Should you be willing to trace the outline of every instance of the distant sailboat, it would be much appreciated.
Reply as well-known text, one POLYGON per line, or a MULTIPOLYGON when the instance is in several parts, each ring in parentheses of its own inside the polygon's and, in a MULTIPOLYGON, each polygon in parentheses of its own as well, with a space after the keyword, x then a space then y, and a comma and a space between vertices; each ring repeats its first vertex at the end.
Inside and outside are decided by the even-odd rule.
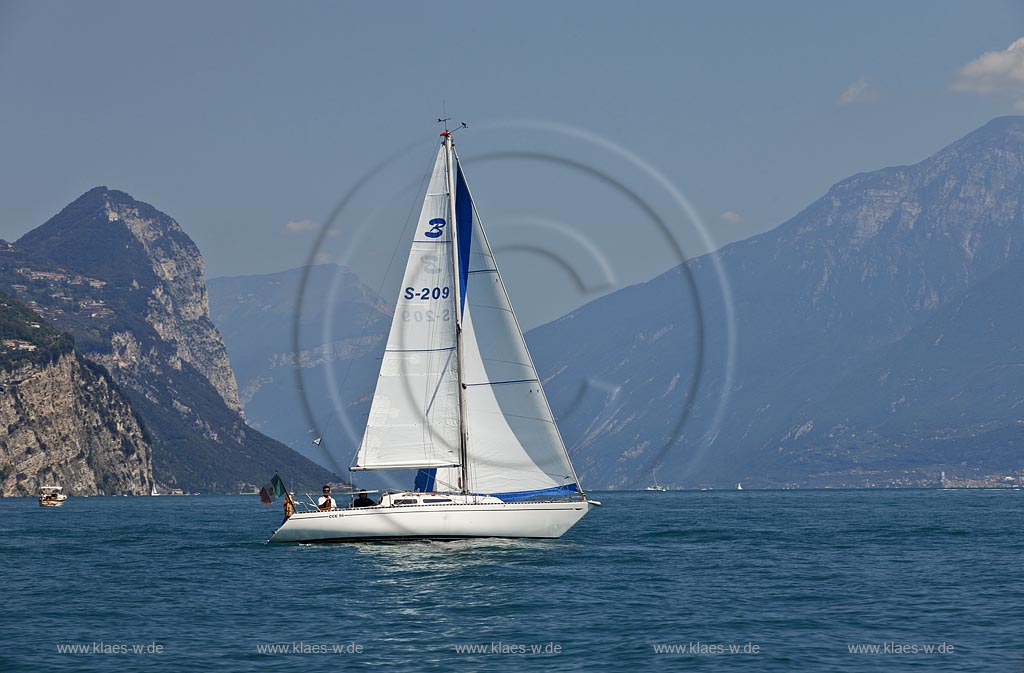
POLYGON ((647 487, 643 490, 648 491, 667 492, 667 487, 659 484, 657 478, 656 472, 658 468, 654 468, 652 475, 654 480, 654 484, 647 487))
POLYGON ((352 470, 416 470, 415 491, 384 494, 377 505, 293 513, 272 536, 271 542, 412 538, 444 539, 474 537, 559 538, 597 503, 586 499, 570 461, 491 252, 449 131, 444 131, 413 240, 362 443, 352 470))
POLYGON ((738 483, 737 486, 737 490, 738 490, 742 491, 743 489, 742 483, 738 483))

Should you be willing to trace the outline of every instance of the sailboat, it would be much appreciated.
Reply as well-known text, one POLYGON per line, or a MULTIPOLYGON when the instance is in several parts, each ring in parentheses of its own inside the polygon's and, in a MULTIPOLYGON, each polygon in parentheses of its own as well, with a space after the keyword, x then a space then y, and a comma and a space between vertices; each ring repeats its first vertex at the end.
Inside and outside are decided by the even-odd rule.
POLYGON ((580 486, 499 273, 449 130, 443 132, 413 239, 364 434, 351 470, 416 470, 413 490, 383 494, 375 505, 293 513, 274 533, 269 542, 301 542, 393 539, 520 538, 559 538, 600 502, 589 500, 580 486))
POLYGON ((652 475, 655 483, 644 488, 645 491, 667 492, 667 487, 659 484, 655 468, 652 475))

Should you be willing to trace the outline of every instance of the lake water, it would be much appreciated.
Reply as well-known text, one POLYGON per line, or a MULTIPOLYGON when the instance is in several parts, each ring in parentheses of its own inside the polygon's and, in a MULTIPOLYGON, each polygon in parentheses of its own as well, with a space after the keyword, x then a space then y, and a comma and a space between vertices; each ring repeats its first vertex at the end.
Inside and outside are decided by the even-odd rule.
POLYGON ((604 503, 559 541, 470 541, 396 544, 268 545, 263 543, 281 518, 279 503, 263 507, 255 496, 71 498, 64 508, 43 510, 31 499, 0 499, 0 554, 5 600, 0 616, 0 671, 243 670, 283 666, 302 671, 370 670, 384 666, 409 671, 640 671, 649 670, 764 671, 1024 671, 1024 491, 749 491, 737 492, 594 493, 604 503))

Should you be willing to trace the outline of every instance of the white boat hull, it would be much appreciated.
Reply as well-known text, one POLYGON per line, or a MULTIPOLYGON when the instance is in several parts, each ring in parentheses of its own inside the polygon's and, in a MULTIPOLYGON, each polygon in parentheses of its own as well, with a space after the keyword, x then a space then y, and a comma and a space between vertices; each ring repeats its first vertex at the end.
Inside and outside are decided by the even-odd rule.
POLYGON ((59 486, 41 486, 38 500, 40 507, 57 507, 62 506, 69 497, 63 492, 63 488, 59 486))
POLYGON ((578 500, 565 502, 536 502, 422 505, 406 506, 384 506, 295 513, 274 533, 268 542, 312 542, 413 539, 448 539, 493 537, 504 538, 559 538, 583 517, 593 505, 590 501, 578 500))

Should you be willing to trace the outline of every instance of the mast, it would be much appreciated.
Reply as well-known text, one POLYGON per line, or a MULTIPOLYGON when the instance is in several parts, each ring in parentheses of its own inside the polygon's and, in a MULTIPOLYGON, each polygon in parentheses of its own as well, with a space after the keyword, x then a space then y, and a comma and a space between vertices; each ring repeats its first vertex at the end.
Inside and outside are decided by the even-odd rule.
POLYGON ((456 335, 456 348, 458 376, 460 458, 460 477, 459 490, 468 494, 468 457, 467 453, 468 441, 465 418, 466 414, 465 387, 463 381, 464 372, 463 355, 462 307, 461 296, 462 292, 460 272, 458 264, 459 256, 458 226, 456 211, 455 168, 452 135, 447 129, 442 134, 446 151, 448 189, 449 199, 450 227, 454 292, 456 335))

